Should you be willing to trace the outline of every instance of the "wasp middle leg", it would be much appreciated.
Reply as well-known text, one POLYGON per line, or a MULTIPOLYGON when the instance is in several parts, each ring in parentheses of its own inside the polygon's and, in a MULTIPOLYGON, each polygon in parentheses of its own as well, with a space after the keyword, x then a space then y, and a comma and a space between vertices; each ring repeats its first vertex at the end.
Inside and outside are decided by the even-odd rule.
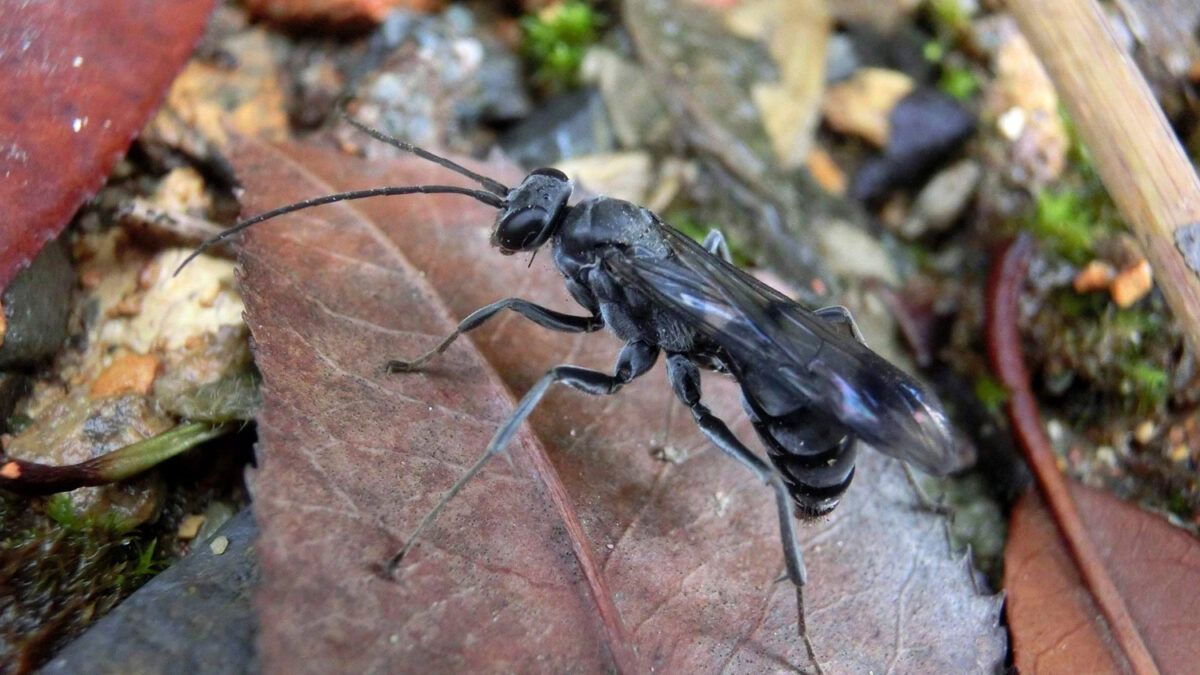
POLYGON ((439 513, 482 468, 488 460, 504 451, 520 426, 529 416, 553 384, 562 383, 589 394, 600 395, 614 394, 626 384, 647 372, 656 362, 659 352, 659 348, 647 342, 635 341, 626 344, 618 356, 617 364, 613 374, 569 365, 561 365, 551 368, 522 398, 506 422, 499 428, 478 460, 451 487, 421 521, 401 550, 388 561, 385 568, 389 576, 418 539, 425 528, 434 521, 439 513))

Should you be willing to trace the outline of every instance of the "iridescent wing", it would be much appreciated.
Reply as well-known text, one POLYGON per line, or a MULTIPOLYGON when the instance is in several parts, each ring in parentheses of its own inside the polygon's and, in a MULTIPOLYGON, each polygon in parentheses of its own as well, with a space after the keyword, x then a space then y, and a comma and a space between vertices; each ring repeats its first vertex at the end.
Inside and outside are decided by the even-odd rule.
POLYGON ((658 304, 679 316, 719 349, 747 395, 770 416, 781 416, 809 405, 838 419, 847 428, 880 451, 917 465, 929 473, 942 474, 959 468, 962 458, 955 450, 948 423, 936 397, 915 380, 833 324, 823 319, 746 273, 716 257, 689 238, 659 221, 660 227, 672 255, 662 258, 614 253, 605 258, 605 267, 619 282, 640 288, 658 304))

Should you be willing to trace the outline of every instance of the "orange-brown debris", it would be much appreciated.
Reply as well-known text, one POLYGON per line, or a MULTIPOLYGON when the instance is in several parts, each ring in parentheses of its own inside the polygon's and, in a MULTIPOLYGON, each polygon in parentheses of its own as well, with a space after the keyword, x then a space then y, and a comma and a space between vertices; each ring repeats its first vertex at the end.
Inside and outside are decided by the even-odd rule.
POLYGON ((89 393, 93 398, 97 398, 124 393, 137 393, 145 395, 150 393, 152 385, 160 367, 160 359, 151 355, 130 354, 118 358, 95 379, 90 388, 89 393))

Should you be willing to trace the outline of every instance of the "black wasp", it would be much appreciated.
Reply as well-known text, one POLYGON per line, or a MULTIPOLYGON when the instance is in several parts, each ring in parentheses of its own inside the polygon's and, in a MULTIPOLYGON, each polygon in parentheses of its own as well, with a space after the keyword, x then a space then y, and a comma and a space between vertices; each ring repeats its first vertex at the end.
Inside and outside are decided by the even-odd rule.
POLYGON ((797 590, 800 635, 805 635, 802 591, 807 578, 792 513, 809 519, 832 511, 852 480, 858 440, 933 474, 944 474, 959 464, 949 426, 936 396, 866 346, 849 311, 839 306, 809 311, 731 264, 722 236, 713 231, 702 246, 671 227, 646 208, 620 200, 597 196, 568 206, 573 184, 554 168, 536 169, 513 189, 441 157, 351 121, 360 131, 476 181, 484 190, 444 185, 390 187, 334 194, 281 207, 238 224, 202 245, 198 251, 253 224, 290 212, 336 201, 412 193, 453 193, 466 195, 499 209, 490 242, 504 254, 531 252, 548 243, 570 294, 588 315, 567 315, 518 298, 506 298, 475 311, 433 349, 415 359, 390 361, 389 372, 414 372, 457 339, 507 308, 550 330, 578 333, 608 328, 625 342, 612 374, 568 365, 553 366, 522 398, 509 420, 497 431, 482 456, 423 519, 401 551, 388 564, 392 570, 438 513, 491 457, 501 452, 554 382, 592 394, 612 394, 649 370, 663 353, 671 386, 708 440, 775 491, 787 575, 797 590), (741 385, 744 406, 774 466, 754 454, 701 402, 701 369, 730 374, 741 385))

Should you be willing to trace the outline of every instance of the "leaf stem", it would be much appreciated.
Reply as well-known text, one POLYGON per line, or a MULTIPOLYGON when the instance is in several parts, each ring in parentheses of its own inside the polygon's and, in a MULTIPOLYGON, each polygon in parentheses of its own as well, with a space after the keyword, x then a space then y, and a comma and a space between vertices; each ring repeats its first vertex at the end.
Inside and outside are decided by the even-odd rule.
POLYGON ((68 491, 82 487, 102 485, 125 479, 144 471, 199 444, 228 432, 232 427, 228 425, 215 425, 204 423, 188 423, 176 427, 166 432, 89 460, 72 465, 56 466, 0 457, 0 489, 31 495, 42 495, 68 491))

